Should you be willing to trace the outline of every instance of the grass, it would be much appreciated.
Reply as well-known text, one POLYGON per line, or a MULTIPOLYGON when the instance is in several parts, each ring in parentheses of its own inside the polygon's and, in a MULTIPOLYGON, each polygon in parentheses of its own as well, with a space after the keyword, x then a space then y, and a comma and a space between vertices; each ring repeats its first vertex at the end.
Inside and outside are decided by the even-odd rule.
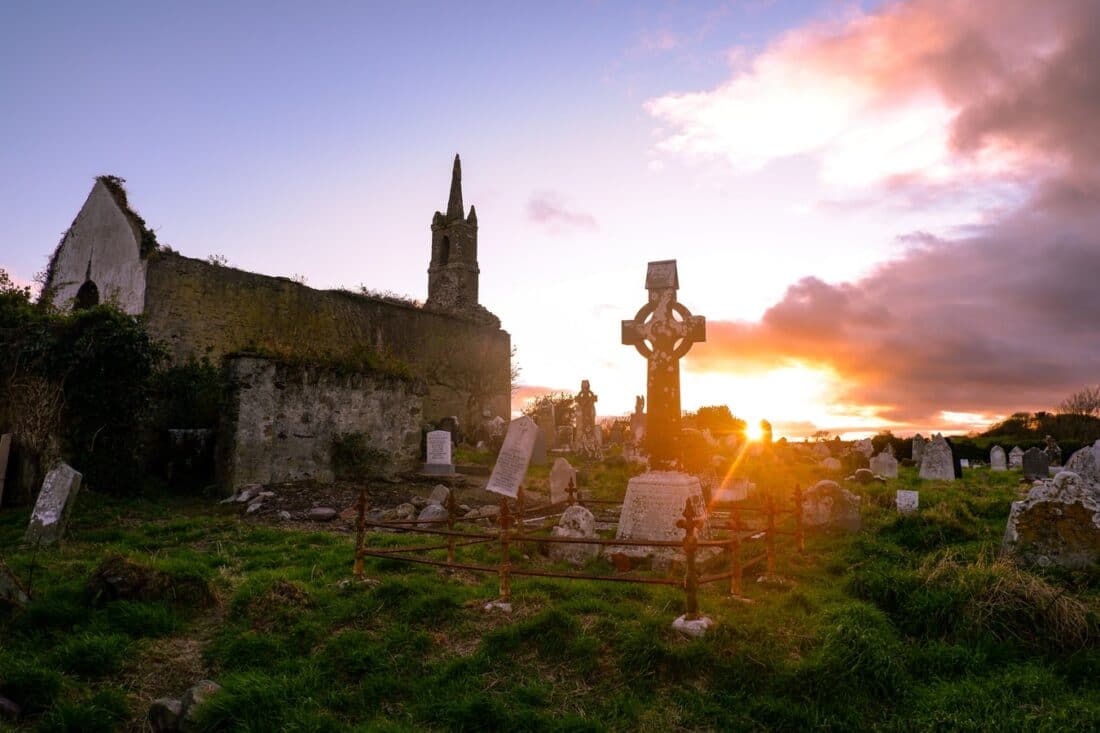
MULTIPOLYGON (((718 585, 705 586, 700 605, 718 624, 704 640, 681 639, 668 625, 682 610, 682 595, 676 588, 515 577, 513 615, 485 614, 480 605, 496 596, 496 578, 368 558, 367 571, 378 583, 350 582, 352 537, 244 523, 228 508, 182 499, 126 500, 82 494, 65 546, 48 552, 17 548, 28 511, 0 513, 0 545, 12 570, 24 579, 33 572, 33 603, 23 611, 0 610, 0 693, 25 706, 24 718, 1 729, 48 731, 139 730, 151 699, 177 695, 205 676, 224 686, 204 708, 199 723, 204 731, 591 731, 761 730, 886 731, 981 730, 1085 731, 1100 728, 1100 643, 1100 572, 1026 571, 995 557, 1016 487, 1015 475, 970 471, 961 483, 919 482, 908 468, 897 481, 863 488, 865 530, 857 535, 811 534, 805 555, 784 555, 779 568, 796 582, 791 590, 763 587, 746 578, 751 605, 728 600, 718 585), (127 597, 114 597, 94 582, 106 566, 149 581, 127 597), (894 489, 920 487, 921 513, 899 517, 891 507, 894 489)), ((623 490, 629 469, 589 467, 589 484, 599 497, 623 490)), ((475 562, 492 561, 495 546, 468 548, 475 562)), ((372 538, 379 544, 423 543, 388 535, 372 538)))

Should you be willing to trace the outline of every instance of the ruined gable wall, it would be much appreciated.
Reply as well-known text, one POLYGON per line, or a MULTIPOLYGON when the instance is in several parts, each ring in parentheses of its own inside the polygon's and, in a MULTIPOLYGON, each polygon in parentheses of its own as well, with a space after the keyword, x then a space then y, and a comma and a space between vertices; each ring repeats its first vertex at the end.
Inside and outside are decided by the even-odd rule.
POLYGON ((127 313, 136 315, 142 313, 146 283, 146 265, 140 254, 140 242, 138 234, 103 182, 98 180, 61 243, 51 269, 49 285, 58 306, 68 309, 88 274, 99 290, 100 302, 111 302, 127 313))
POLYGON ((327 483, 334 481, 333 441, 342 435, 363 432, 368 447, 389 456, 389 471, 410 470, 418 464, 422 410, 421 391, 413 381, 375 375, 347 374, 329 369, 283 364, 270 359, 250 357, 229 357, 224 364, 228 387, 227 404, 219 431, 218 457, 220 485, 231 491, 247 484, 311 480, 327 483))
POLYGON ((280 354, 299 354, 305 359, 354 355, 364 344, 379 352, 388 352, 427 372, 430 392, 424 396, 424 416, 431 421, 450 414, 466 416, 466 397, 440 384, 457 382, 464 358, 481 356, 503 385, 490 404, 494 414, 509 415, 510 336, 504 331, 414 307, 337 291, 319 291, 284 278, 276 278, 215 265, 173 253, 159 252, 149 256, 145 308, 148 331, 166 343, 175 362, 208 355, 213 361, 233 352, 258 348, 280 354))

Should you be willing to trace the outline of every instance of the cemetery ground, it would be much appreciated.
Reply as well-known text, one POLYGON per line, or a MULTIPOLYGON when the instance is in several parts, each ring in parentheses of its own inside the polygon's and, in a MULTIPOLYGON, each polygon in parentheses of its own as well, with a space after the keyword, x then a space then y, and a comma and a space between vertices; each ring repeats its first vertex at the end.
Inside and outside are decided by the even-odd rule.
MULTIPOLYGON (((996 559, 1011 501, 1020 495, 1019 473, 974 469, 953 483, 918 480, 914 468, 903 467, 899 479, 863 486, 863 530, 857 534, 809 532, 805 554, 781 550, 778 570, 794 583, 788 587, 764 586, 747 572, 744 594, 751 602, 729 599, 724 583, 703 586, 699 605, 717 624, 703 639, 682 638, 669 623, 683 612, 684 593, 671 587, 535 578, 513 578, 513 614, 486 613, 481 606, 497 596, 497 577, 367 557, 365 574, 376 582, 358 582, 351 576, 354 536, 344 519, 328 524, 282 523, 246 516, 237 507, 194 498, 121 499, 88 492, 79 495, 64 545, 51 549, 18 548, 29 510, 0 513, 0 545, 15 576, 31 585, 32 601, 24 610, 0 610, 0 693, 23 706, 23 716, 0 730, 76 731, 147 730, 146 711, 154 697, 179 696, 199 679, 215 679, 222 687, 200 710, 195 730, 265 731, 582 730, 1082 731, 1100 729, 1100 616, 1100 571, 1027 571, 996 559), (893 506, 895 489, 920 487, 920 513, 901 517, 893 506), (94 579, 111 575, 133 591, 112 599, 94 579)), ((598 498, 620 498, 629 474, 621 467, 589 468, 588 486, 598 498)), ((373 533, 370 545, 423 544, 423 536, 373 533)), ((464 556, 495 563, 493 544, 465 550, 464 556)), ((388 502, 432 486, 386 486, 388 502)), ((547 467, 531 468, 528 485, 546 485, 547 467)), ((555 567, 528 547, 515 548, 537 566, 555 567)), ((615 572, 602 558, 587 568, 604 575, 615 572)))

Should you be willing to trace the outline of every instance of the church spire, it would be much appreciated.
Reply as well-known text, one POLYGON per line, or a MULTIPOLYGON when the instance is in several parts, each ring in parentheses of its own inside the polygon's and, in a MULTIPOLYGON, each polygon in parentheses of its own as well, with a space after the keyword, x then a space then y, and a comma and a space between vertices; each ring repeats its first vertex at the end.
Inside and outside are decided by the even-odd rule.
POLYGON ((459 154, 455 155, 450 192, 446 216, 446 220, 462 219, 464 215, 464 211, 461 187, 461 168, 459 154))

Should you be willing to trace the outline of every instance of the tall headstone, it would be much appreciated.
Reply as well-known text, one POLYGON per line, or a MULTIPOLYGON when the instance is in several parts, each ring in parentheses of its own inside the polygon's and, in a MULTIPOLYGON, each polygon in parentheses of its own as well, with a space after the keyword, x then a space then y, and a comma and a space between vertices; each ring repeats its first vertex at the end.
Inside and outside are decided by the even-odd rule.
POLYGON ((57 543, 64 534, 70 512, 81 485, 82 475, 66 464, 60 462, 47 475, 43 482, 37 501, 24 537, 26 543, 32 545, 49 545, 57 543))
POLYGON ((549 480, 550 500, 552 504, 557 504, 568 500, 568 488, 571 484, 575 489, 577 485, 577 470, 564 458, 559 457, 555 460, 550 472, 549 480))
POLYGON ((897 478, 898 474, 898 463, 895 457, 889 452, 882 452, 872 458, 869 463, 870 469, 874 474, 887 478, 897 478))
POLYGON ((4 434, 0 436, 0 506, 2 503, 4 494, 5 480, 9 459, 12 434, 4 434))
POLYGON ((914 463, 918 468, 920 467, 923 459, 923 452, 927 441, 919 432, 913 436, 912 441, 911 456, 914 463))
POLYGON ((675 260, 649 262, 646 282, 648 301, 637 313, 633 320, 622 321, 622 344, 633 346, 647 361, 647 445, 654 470, 675 471, 680 457, 679 447, 681 410, 679 361, 693 345, 706 340, 705 318, 691 314, 688 309, 677 301, 678 274, 675 260))
POLYGON ((1008 458, 1008 467, 1012 470, 1018 470, 1022 468, 1024 452, 1019 446, 1015 446, 1009 453, 1008 458))
POLYGON ((954 461, 951 448, 942 435, 937 433, 928 442, 923 448, 919 474, 921 479, 951 481, 955 479, 954 461))
POLYGON ((1038 448, 1030 448, 1023 454, 1022 465, 1024 476, 1028 478, 1049 478, 1049 458, 1046 452, 1038 448))
MULTIPOLYGON (((629 480, 616 536, 617 539, 672 540, 682 539, 684 532, 678 524, 689 501, 693 504, 695 515, 704 521, 702 536, 706 536, 706 515, 701 484, 698 478, 675 470, 680 465, 680 394, 679 361, 695 343, 706 341, 705 318, 692 315, 688 309, 676 301, 678 277, 675 259, 649 263, 646 282, 648 301, 637 313, 633 321, 622 321, 622 343, 635 347, 647 360, 647 419, 645 444, 649 452, 652 470, 629 480)), ((614 551, 627 556, 672 555, 676 552, 659 551, 655 548, 622 546, 614 551)))
POLYGON ((531 418, 524 416, 511 421, 495 465, 485 489, 515 499, 527 472, 539 428, 531 418))
POLYGON ((547 402, 540 407, 536 416, 536 420, 542 432, 545 434, 547 443, 546 449, 554 449, 557 445, 557 437, 556 416, 555 405, 551 402, 547 402))
POLYGON ((449 475, 455 473, 455 467, 452 458, 452 437, 450 432, 442 430, 427 432, 426 441, 426 460, 423 467, 423 473, 437 475, 449 475))
POLYGON ((1007 470, 1007 458, 1004 450, 1000 445, 996 445, 991 449, 990 456, 990 467, 992 471, 1003 471, 1007 470))
POLYGON ((531 465, 540 466, 546 465, 548 460, 547 455, 548 446, 551 442, 550 433, 541 426, 537 426, 537 433, 530 460, 531 465))

